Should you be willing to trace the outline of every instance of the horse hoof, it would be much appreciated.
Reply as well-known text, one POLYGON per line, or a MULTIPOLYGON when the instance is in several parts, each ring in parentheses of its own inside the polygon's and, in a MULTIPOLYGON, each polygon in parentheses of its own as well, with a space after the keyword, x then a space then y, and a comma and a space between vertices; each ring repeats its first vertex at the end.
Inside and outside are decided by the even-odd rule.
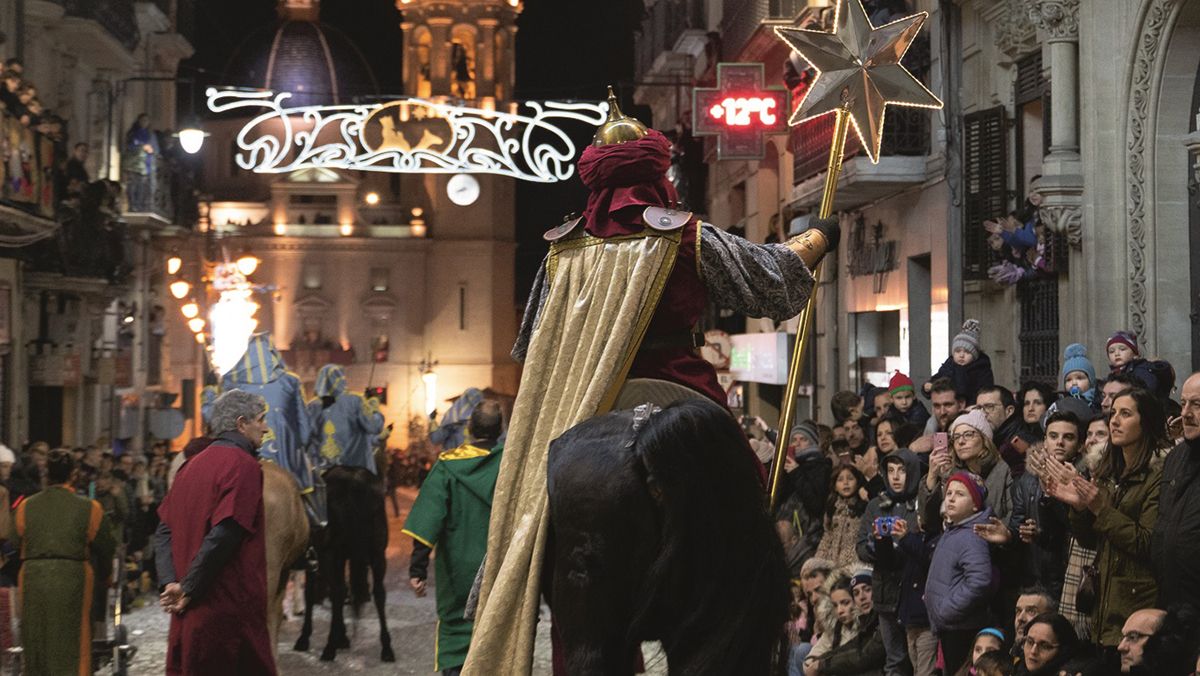
POLYGON ((320 657, 320 661, 334 661, 336 657, 336 649, 329 647, 327 647, 322 653, 320 657))
POLYGON ((296 642, 293 647, 293 651, 305 652, 309 650, 310 645, 308 639, 304 638, 299 638, 296 642))
POLYGON ((386 663, 390 663, 395 662, 395 657, 392 648, 388 646, 386 646, 382 649, 381 660, 386 663))
POLYGON ((349 649, 351 646, 350 642, 347 636, 340 636, 335 643, 334 646, 337 649, 349 649))

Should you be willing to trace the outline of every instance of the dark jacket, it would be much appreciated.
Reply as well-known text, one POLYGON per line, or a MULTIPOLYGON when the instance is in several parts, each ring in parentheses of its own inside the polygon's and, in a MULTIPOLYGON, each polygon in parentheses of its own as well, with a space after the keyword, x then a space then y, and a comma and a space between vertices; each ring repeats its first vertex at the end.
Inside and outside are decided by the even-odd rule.
POLYGON ((859 674, 877 674, 881 672, 885 663, 886 655, 881 633, 878 626, 879 621, 876 612, 859 618, 860 630, 856 636, 846 643, 831 650, 820 658, 820 673, 824 676, 853 676, 859 674))
POLYGON ((1154 578, 1151 550, 1151 542, 1159 512, 1160 485, 1162 474, 1161 464, 1152 461, 1151 466, 1118 482, 1107 480, 1100 482, 1100 486, 1110 497, 1109 503, 1097 516, 1089 512, 1070 511, 1071 530, 1083 546, 1098 549, 1098 591, 1096 605, 1092 615, 1094 631, 1101 645, 1114 647, 1120 642, 1125 619, 1136 610, 1153 607, 1157 599, 1157 585, 1154 578))
POLYGON ((824 533, 823 516, 831 479, 832 463, 816 447, 797 454, 797 467, 782 478, 779 505, 775 515, 776 521, 787 521, 797 528, 800 540, 795 552, 788 552, 788 564, 798 575, 800 565, 814 554, 824 533))
POLYGON ((987 625, 990 618, 988 608, 993 590, 994 573, 988 543, 973 532, 975 524, 985 523, 992 515, 991 509, 986 507, 958 524, 950 525, 936 543, 926 584, 925 599, 931 626, 935 633, 946 630, 975 630, 987 625))
POLYGON ((1038 479, 1034 475, 1026 473, 1016 480, 1012 488, 1012 511, 1007 524, 1012 535, 1012 549, 1018 565, 1019 587, 1042 586, 1051 592, 1053 599, 1061 596, 1067 562, 1070 531, 1069 522, 1069 508, 1062 503, 1046 496, 1038 479), (1019 527, 1027 519, 1033 519, 1038 525, 1038 534, 1033 543, 1027 544, 1019 539, 1019 527))
MULTIPOLYGON (((876 550, 880 545, 891 549, 893 545, 890 534, 878 539, 874 536, 873 525, 876 519, 883 517, 897 517, 905 520, 910 530, 916 530, 918 526, 918 504, 917 499, 919 484, 922 479, 921 465, 916 455, 907 449, 899 449, 894 455, 903 461, 906 471, 906 483, 904 491, 897 493, 885 485, 884 491, 869 502, 861 521, 856 549, 859 559, 874 566, 872 573, 872 592, 875 611, 895 615, 900 601, 903 564, 897 557, 889 556, 885 562, 877 559, 876 550)), ((881 476, 886 477, 886 464, 881 470, 881 476)))
POLYGON ((1192 442, 1184 441, 1172 450, 1164 462, 1158 508, 1158 518, 1153 531, 1152 550, 1156 578, 1159 586, 1158 607, 1165 608, 1171 603, 1186 602, 1200 608, 1200 552, 1200 441, 1192 442))
POLYGON ((930 562, 940 531, 922 532, 912 530, 897 543, 891 538, 876 542, 875 554, 877 565, 901 570, 896 614, 901 624, 907 628, 929 627, 930 623, 924 597, 930 562))
POLYGON ((912 424, 922 430, 931 416, 929 411, 919 399, 914 399, 913 403, 907 412, 902 413, 893 407, 889 415, 894 419, 912 424))
POLYGON ((952 383, 956 392, 964 398, 968 404, 973 404, 977 394, 981 389, 995 385, 989 356, 981 351, 979 356, 965 366, 961 366, 954 362, 953 357, 948 358, 928 382, 932 383, 941 378, 948 378, 952 383))

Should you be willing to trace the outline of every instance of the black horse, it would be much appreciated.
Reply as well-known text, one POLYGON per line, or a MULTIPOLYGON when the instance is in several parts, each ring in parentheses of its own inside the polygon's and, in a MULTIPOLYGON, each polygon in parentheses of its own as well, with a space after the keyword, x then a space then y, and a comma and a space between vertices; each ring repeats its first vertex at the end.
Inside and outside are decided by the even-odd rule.
POLYGON ((332 612, 329 635, 320 660, 334 661, 338 649, 348 649, 350 645, 344 622, 344 609, 347 592, 346 574, 349 567, 350 593, 356 618, 369 596, 373 598, 380 624, 381 658, 384 662, 395 662, 385 615, 386 590, 384 585, 388 528, 385 506, 385 489, 382 479, 364 468, 336 466, 323 473, 327 494, 329 522, 312 540, 317 553, 317 570, 309 567, 305 592, 306 612, 301 633, 294 647, 298 651, 308 651, 312 628, 313 606, 320 601, 322 586, 328 590, 332 612), (368 567, 373 577, 369 585, 367 578, 368 567))
POLYGON ((566 671, 573 676, 632 674, 642 641, 660 640, 673 675, 767 674, 771 671, 788 607, 787 573, 780 544, 766 511, 761 476, 742 430, 728 412, 706 399, 675 403, 648 417, 629 411, 615 412, 579 423, 551 444, 548 463, 551 533, 545 584, 556 631, 564 648, 566 671))

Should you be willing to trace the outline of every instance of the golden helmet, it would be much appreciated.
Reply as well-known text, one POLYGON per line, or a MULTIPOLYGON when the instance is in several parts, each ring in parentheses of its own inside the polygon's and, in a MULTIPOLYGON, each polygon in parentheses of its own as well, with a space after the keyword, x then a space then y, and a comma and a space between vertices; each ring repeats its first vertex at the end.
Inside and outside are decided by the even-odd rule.
POLYGON ((600 146, 618 144, 643 138, 648 132, 646 125, 635 118, 626 116, 621 111, 618 105, 616 97, 611 86, 608 86, 608 118, 597 130, 592 141, 592 146, 600 146))

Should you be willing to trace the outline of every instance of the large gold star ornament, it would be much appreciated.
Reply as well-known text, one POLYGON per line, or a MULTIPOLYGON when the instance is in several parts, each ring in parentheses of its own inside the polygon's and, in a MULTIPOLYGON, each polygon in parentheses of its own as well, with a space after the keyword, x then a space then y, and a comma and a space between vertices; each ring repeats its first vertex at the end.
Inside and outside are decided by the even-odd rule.
POLYGON ((872 25, 860 0, 837 0, 833 33, 788 27, 776 27, 774 32, 819 73, 789 121, 790 125, 845 108, 856 133, 872 162, 878 162, 886 106, 895 105, 940 109, 943 103, 907 70, 900 62, 928 16, 923 12, 876 27, 872 25))

